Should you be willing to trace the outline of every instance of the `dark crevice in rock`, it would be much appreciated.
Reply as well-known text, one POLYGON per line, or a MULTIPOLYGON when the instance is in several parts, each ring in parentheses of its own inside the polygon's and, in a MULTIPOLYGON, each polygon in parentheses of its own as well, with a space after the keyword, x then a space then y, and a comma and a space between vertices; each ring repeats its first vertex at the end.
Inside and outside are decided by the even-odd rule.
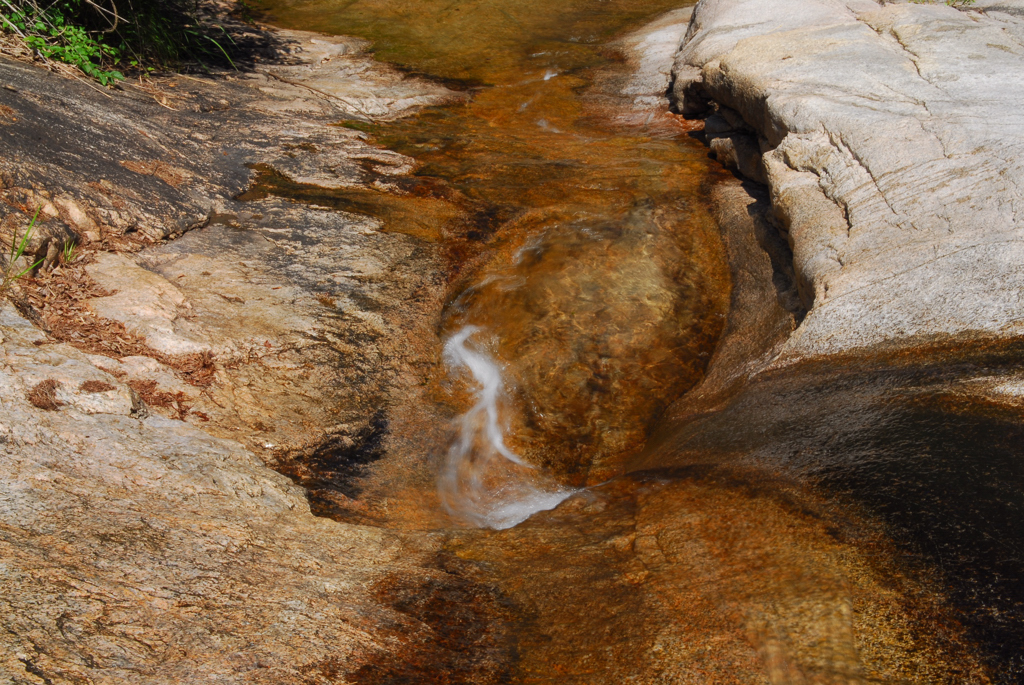
POLYGON ((27 658, 21 658, 20 661, 24 664, 26 672, 42 680, 45 685, 53 685, 54 681, 47 676, 46 672, 37 665, 31 660, 27 658))
POLYGON ((316 515, 340 520, 351 517, 349 509, 345 506, 360 495, 362 488, 359 480, 367 475, 369 466, 386 456, 385 440, 389 433, 389 422, 384 409, 376 412, 362 427, 353 433, 338 433, 330 435, 318 445, 284 457, 275 468, 305 488, 312 512, 316 515))
MULTIPOLYGON (((771 201, 769 180, 762 159, 767 143, 738 112, 709 98, 704 90, 699 74, 693 75, 683 84, 676 84, 682 76, 677 73, 669 86, 668 95, 672 111, 688 118, 705 119, 705 130, 697 136, 710 150, 709 155, 741 181, 744 188, 757 202, 750 206, 751 216, 758 215, 754 223, 757 242, 771 260, 773 284, 777 290, 779 305, 793 316, 795 325, 799 326, 813 305, 813 289, 810 284, 801 284, 795 265, 792 247, 784 225, 771 201)), ((837 202, 848 222, 848 209, 837 202)))
POLYGON ((755 228, 757 242, 770 259, 772 267, 772 282, 776 289, 780 306, 792 315, 797 326, 802 322, 813 303, 813 297, 801 296, 800 290, 814 291, 808 287, 800 288, 795 268, 792 248, 782 224, 773 212, 767 176, 761 159, 766 142, 758 139, 757 131, 737 112, 707 97, 699 73, 689 74, 689 78, 676 71, 667 91, 671 110, 688 118, 705 119, 705 128, 702 135, 695 136, 710 149, 710 155, 738 178, 749 195, 757 201, 749 207, 755 228))
POLYGON ((779 305, 793 316, 797 326, 802 322, 808 311, 799 294, 794 271, 792 250, 777 221, 772 214, 770 198, 765 186, 745 179, 742 186, 750 196, 757 201, 748 208, 749 215, 754 219, 755 237, 758 244, 769 258, 772 266, 772 283, 776 290, 779 305))

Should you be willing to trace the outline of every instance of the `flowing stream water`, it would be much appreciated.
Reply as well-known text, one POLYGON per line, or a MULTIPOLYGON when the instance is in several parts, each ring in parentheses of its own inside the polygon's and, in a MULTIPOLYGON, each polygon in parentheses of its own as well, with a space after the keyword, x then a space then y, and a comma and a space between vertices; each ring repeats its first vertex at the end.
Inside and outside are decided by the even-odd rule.
MULTIPOLYGON (((468 97, 388 124, 343 123, 418 161, 416 174, 381 189, 307 189, 265 172, 265 191, 381 216, 385 228, 445 246, 454 281, 438 323, 438 363, 424 382, 426 401, 392 422, 391 452, 365 484, 366 522, 438 533, 445 541, 437 564, 450 584, 410 597, 382 590, 382 597, 436 631, 437 645, 410 648, 408 657, 360 669, 351 683, 948 683, 1019 682, 1024 675, 1024 494, 1021 417, 955 390, 963 377, 1020 373, 1019 352, 1004 346, 937 345, 906 355, 855 357, 826 366, 806 364, 763 374, 708 408, 678 400, 704 377, 729 313, 731 285, 725 247, 707 208, 709 187, 731 179, 713 164, 688 123, 633 81, 638 67, 620 37, 679 5, 673 0, 261 0, 269 20, 287 27, 367 37, 379 59, 443 80, 468 97)), ((650 40, 679 37, 685 24, 679 13, 648 29, 650 40)))
MULTIPOLYGON (((441 330, 449 372, 468 371, 467 381, 481 389, 461 422, 462 435, 452 446, 441 480, 442 497, 449 511, 475 524, 507 525, 519 517, 494 513, 506 504, 525 513, 529 510, 513 492, 541 507, 556 504, 575 488, 619 472, 626 452, 638 448, 656 415, 701 377, 722 328, 729 302, 729 276, 716 224, 708 217, 702 185, 712 173, 704 147, 688 136, 694 126, 666 112, 661 84, 653 106, 635 102, 634 65, 623 64, 623 46, 608 45, 613 36, 675 6, 667 0, 555 3, 532 2, 304 2, 264 3, 274 20, 306 29, 371 37, 377 56, 468 89, 465 102, 426 110, 415 117, 375 126, 345 123, 370 132, 376 142, 415 158, 420 166, 403 188, 338 190, 317 201, 383 217, 386 229, 449 245, 461 276, 442 315, 441 330)), ((669 52, 685 28, 684 18, 667 22, 669 52)), ((271 191, 289 195, 288 181, 268 175, 262 181, 271 191)))
POLYGON ((452 335, 445 344, 445 355, 453 369, 466 368, 471 373, 472 381, 479 386, 473 406, 462 416, 458 438, 452 443, 439 479, 439 487, 444 505, 450 514, 481 527, 505 529, 520 523, 538 511, 550 510, 574 493, 573 489, 542 481, 535 468, 511 451, 504 443, 505 428, 499 417, 499 402, 503 393, 503 381, 500 367, 486 353, 469 347, 469 338, 482 330, 468 324, 452 335))

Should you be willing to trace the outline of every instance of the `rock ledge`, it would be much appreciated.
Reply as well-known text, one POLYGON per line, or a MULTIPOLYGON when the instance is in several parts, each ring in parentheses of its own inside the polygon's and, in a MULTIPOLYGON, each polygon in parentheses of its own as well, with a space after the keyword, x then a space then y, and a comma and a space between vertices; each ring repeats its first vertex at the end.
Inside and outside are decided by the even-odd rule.
POLYGON ((881 345, 907 346, 954 336, 1007 338, 1019 335, 1024 321, 1024 67, 1024 4, 1017 0, 962 9, 930 4, 877 4, 870 0, 702 0, 697 6, 674 66, 673 97, 681 113, 704 117, 711 151, 742 175, 769 187, 775 222, 790 244, 799 295, 809 313, 782 349, 781 362, 881 345))

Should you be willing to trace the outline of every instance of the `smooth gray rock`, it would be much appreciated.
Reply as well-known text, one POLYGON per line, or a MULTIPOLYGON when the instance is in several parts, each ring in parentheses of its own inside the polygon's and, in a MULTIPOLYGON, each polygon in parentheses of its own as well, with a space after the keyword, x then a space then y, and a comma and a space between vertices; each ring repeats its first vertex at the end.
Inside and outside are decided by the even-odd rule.
POLYGON ((885 344, 909 345, 947 336, 1018 336, 1024 317, 1024 77, 1024 35, 1020 0, 986 4, 963 10, 932 4, 879 5, 869 0, 702 0, 697 6, 675 65, 673 92, 681 112, 697 113, 714 102, 720 111, 737 113, 760 137, 763 169, 776 215, 792 246, 798 286, 810 312, 783 349, 782 357, 792 359, 885 344))

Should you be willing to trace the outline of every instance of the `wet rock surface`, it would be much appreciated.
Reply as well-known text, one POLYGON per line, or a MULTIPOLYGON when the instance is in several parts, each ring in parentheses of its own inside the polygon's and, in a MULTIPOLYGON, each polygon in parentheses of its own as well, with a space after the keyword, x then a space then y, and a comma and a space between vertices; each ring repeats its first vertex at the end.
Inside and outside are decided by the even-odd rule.
POLYGON ((759 683, 832 682, 973 683, 989 682, 960 631, 915 581, 877 563, 876 556, 886 557, 885 538, 876 531, 851 526, 850 512, 815 499, 793 483, 764 477, 764 473, 711 466, 636 473, 576 495, 552 512, 543 512, 511 530, 457 538, 448 546, 461 556, 497 567, 504 591, 529 619, 519 633, 519 674, 523 682, 759 683))
POLYGON ((514 262, 503 255, 486 265, 487 279, 464 290, 446 311, 445 331, 454 331, 470 322, 498 341, 494 346, 506 364, 508 381, 524 410, 509 430, 511 448, 534 463, 550 469, 575 485, 599 479, 602 466, 615 473, 615 458, 641 441, 645 430, 671 399, 700 380, 708 354, 719 334, 725 300, 713 267, 701 273, 690 266, 705 256, 713 264, 715 244, 688 222, 698 211, 681 203, 661 208, 642 205, 601 223, 569 217, 516 250, 514 262))
MULTIPOLYGON (((709 200, 721 226, 733 277, 729 317, 703 382, 667 411, 641 454, 623 466, 628 475, 595 485, 507 531, 460 531, 445 545, 455 556, 475 562, 516 608, 518 649, 515 677, 524 682, 800 682, 1015 682, 1019 600, 1014 523, 1000 528, 999 540, 976 545, 966 540, 986 540, 985 516, 1015 522, 1019 474, 1014 448, 1016 417, 997 425, 936 411, 924 417, 913 404, 937 394, 1000 386, 1009 399, 1017 373, 1012 354, 970 357, 957 346, 908 352, 902 372, 878 359, 832 357, 815 371, 800 367, 773 371, 770 366, 808 313, 799 295, 791 248, 779 233, 768 192, 720 173, 709 200), (922 370, 915 355, 933 360, 934 368, 922 370), (967 444, 951 440, 960 431, 971 436, 967 444), (978 498, 994 501, 979 515, 978 498), (970 381, 984 370, 984 385, 970 381), (971 483, 957 493, 954 483, 971 483)), ((496 319, 517 304, 507 293, 488 308, 496 319)), ((530 318, 519 313, 509 326, 491 325, 515 341, 514 324, 530 318)), ((627 390, 611 394, 622 408, 631 400, 627 390)), ((487 279, 478 289, 500 291, 501 285, 487 279)), ((528 357, 529 343, 510 346, 528 357)), ((599 419, 604 416, 596 402, 589 407, 599 419)), ((509 375, 520 373, 510 355, 509 375)), ((545 365, 565 348, 556 346, 545 365)))
POLYGON ((995 342, 970 349, 952 347, 913 351, 905 355, 853 356, 763 372, 709 410, 699 392, 677 405, 631 468, 750 468, 766 477, 790 478, 849 511, 850 520, 874 520, 898 554, 884 553, 908 577, 924 578, 925 594, 936 594, 951 624, 963 626, 963 639, 980 647, 982 670, 993 682, 1014 683, 1021 677, 1022 571, 1018 556, 1022 477, 1019 441, 1022 414, 1014 393, 1020 378, 1019 345, 995 342))

